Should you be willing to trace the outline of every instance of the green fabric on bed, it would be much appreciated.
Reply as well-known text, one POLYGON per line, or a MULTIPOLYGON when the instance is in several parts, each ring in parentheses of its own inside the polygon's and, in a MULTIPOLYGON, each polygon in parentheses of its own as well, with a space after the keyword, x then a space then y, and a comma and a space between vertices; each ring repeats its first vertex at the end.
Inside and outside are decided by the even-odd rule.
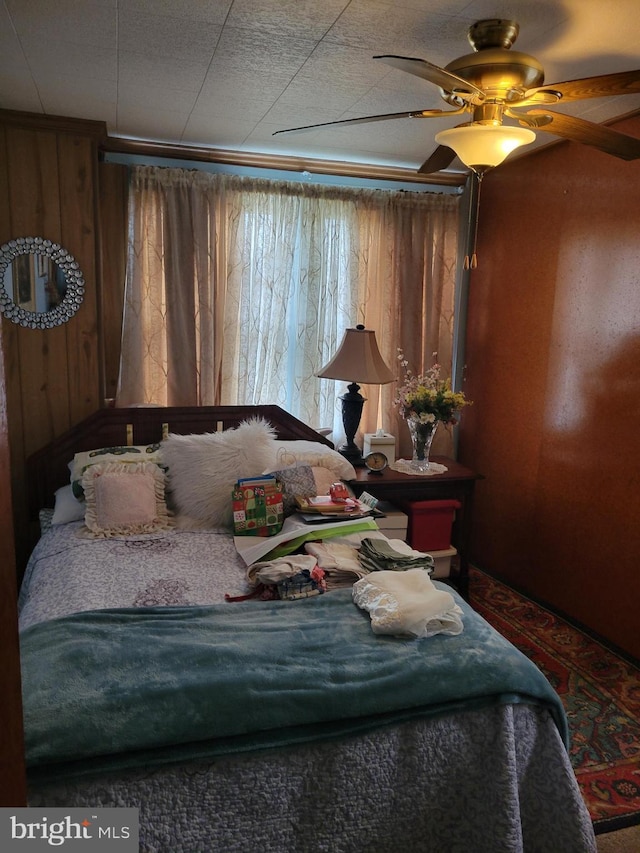
POLYGON ((159 607, 86 612, 33 626, 22 633, 21 644, 27 765, 31 767, 104 755, 103 766, 129 766, 168 757, 194 757, 289 744, 358 731, 416 716, 501 702, 539 703, 551 710, 565 744, 568 737, 565 715, 556 693, 539 670, 454 593, 464 612, 464 630, 460 635, 411 640, 373 635, 368 614, 353 605, 350 588, 295 602, 248 602, 202 607, 159 607))

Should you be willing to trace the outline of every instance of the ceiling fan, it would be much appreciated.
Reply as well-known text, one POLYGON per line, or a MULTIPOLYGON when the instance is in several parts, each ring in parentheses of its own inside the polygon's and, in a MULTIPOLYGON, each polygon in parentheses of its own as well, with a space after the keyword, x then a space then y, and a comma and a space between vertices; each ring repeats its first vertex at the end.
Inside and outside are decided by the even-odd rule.
POLYGON ((451 129, 438 132, 435 137, 439 145, 418 171, 424 174, 431 174, 449 166, 456 155, 481 178, 486 170, 501 163, 515 148, 532 142, 538 129, 594 147, 609 154, 628 160, 640 158, 640 140, 598 124, 557 112, 549 108, 563 102, 640 92, 640 70, 615 73, 544 85, 544 69, 533 56, 510 49, 518 36, 520 26, 514 21, 499 19, 479 20, 469 28, 468 39, 474 51, 451 62, 443 69, 423 59, 390 55, 373 56, 376 60, 424 79, 439 86, 442 98, 453 108, 412 111, 361 117, 277 131, 273 135, 329 127, 405 118, 435 118, 471 114, 471 120, 451 129), (515 120, 517 125, 504 124, 504 118, 515 120))

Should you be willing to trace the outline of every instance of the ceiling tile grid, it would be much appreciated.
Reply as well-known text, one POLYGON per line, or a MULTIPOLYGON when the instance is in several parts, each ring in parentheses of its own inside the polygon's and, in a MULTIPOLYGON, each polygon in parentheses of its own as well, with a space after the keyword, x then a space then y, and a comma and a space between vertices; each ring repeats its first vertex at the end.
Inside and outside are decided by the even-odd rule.
MULTIPOLYGON (((513 49, 531 54, 543 63, 547 83, 640 68, 640 22, 636 0, 618 0, 605 4, 591 0, 335 0, 13 0, 0 0, 0 107, 105 121, 111 135, 258 153, 277 154, 416 169, 435 149, 435 133, 469 118, 403 119, 273 136, 274 132, 287 128, 397 112, 449 108, 436 85, 373 59, 376 54, 393 54, 421 58, 441 67, 472 50, 467 38, 468 26, 485 17, 517 20, 521 31, 513 49)), ((581 100, 559 105, 558 112, 600 123, 640 108, 640 93, 622 96, 581 100)), ((531 148, 557 140, 557 136, 540 130, 531 148)), ((463 169, 456 159, 450 169, 463 169)))

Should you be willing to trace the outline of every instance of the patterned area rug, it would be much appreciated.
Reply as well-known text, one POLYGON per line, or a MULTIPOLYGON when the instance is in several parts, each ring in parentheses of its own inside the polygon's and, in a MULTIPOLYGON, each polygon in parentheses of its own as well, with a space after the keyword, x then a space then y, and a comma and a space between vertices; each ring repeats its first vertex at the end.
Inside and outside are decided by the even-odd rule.
POLYGON ((470 568, 470 603, 482 616, 534 662, 543 671, 562 699, 568 718, 571 735, 571 761, 597 833, 608 832, 621 827, 640 824, 640 670, 561 618, 482 572, 470 568))

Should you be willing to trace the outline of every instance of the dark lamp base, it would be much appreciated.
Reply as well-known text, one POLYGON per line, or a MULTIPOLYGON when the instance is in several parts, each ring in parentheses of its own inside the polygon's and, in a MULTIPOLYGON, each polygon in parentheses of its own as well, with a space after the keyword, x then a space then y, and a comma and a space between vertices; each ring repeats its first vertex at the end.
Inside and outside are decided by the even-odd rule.
POLYGON ((338 452, 346 458, 355 467, 360 467, 364 466, 364 459, 360 450, 355 444, 353 445, 346 444, 338 448, 338 452))

